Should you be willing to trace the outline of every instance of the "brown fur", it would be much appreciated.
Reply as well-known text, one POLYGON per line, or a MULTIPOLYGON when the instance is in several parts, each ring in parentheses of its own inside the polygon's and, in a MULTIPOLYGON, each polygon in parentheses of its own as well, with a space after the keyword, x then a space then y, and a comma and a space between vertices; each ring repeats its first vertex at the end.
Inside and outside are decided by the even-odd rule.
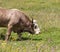
POLYGON ((7 27, 7 31, 5 40, 7 41, 8 40, 11 33, 11 31, 13 31, 17 33, 18 34, 22 33, 20 32, 25 32, 26 31, 32 33, 34 33, 34 31, 32 27, 33 25, 31 20, 22 12, 16 9, 4 9, 0 8, 0 27, 7 27))

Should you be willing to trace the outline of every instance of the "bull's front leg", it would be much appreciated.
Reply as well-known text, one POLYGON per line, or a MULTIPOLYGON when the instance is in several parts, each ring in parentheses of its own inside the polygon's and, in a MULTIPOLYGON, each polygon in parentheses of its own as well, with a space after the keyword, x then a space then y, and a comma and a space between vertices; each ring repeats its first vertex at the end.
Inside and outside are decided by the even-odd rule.
POLYGON ((9 41, 8 40, 11 34, 12 29, 12 25, 10 24, 8 24, 8 28, 6 34, 5 41, 9 41))
POLYGON ((20 40, 22 40, 21 36, 22 34, 21 33, 17 33, 18 35, 18 40, 22 41, 20 40))

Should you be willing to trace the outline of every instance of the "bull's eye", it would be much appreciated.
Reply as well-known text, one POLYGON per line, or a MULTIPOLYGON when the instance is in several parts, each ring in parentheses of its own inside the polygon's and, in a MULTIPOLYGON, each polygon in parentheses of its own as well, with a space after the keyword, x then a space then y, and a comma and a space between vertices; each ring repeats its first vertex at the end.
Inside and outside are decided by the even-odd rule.
POLYGON ((35 30, 37 27, 38 26, 34 26, 35 30))

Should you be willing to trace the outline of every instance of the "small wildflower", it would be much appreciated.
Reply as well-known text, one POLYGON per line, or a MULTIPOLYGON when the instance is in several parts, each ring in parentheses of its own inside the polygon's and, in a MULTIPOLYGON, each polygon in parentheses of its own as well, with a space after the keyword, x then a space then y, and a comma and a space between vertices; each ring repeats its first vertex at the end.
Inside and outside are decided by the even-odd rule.
POLYGON ((4 47, 6 46, 6 42, 4 40, 4 43, 3 41, 1 45, 4 47))

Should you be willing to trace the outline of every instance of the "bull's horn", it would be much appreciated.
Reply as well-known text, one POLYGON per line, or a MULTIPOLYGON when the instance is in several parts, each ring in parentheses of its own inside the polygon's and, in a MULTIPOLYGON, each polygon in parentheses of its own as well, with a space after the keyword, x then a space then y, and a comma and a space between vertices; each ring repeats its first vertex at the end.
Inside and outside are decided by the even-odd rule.
POLYGON ((32 19, 32 24, 33 22, 33 17, 32 19))

